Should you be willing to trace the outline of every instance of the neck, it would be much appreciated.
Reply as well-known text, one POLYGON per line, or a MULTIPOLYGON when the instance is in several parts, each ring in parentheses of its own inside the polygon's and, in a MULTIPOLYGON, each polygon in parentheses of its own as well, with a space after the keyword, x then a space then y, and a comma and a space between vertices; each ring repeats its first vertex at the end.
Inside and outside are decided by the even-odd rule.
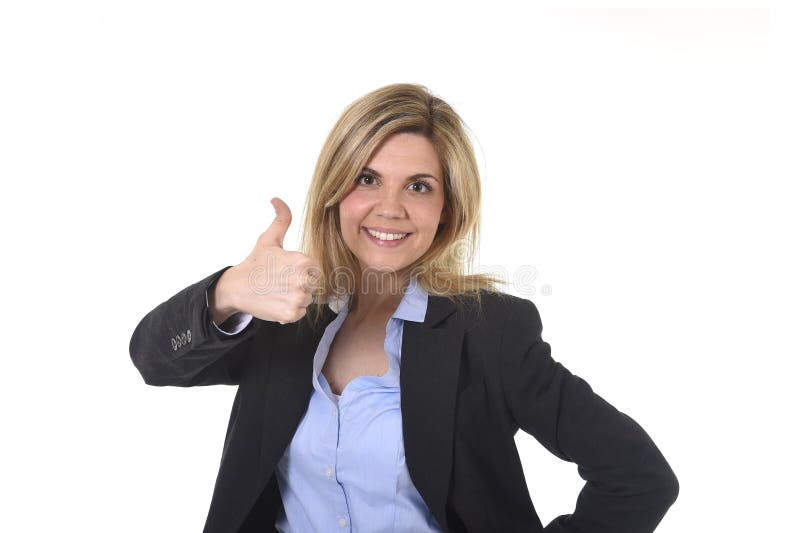
POLYGON ((410 281, 407 274, 395 272, 368 270, 362 271, 361 280, 354 295, 353 304, 348 313, 354 319, 363 319, 371 316, 376 317, 390 316, 398 306, 404 295, 404 291, 410 281))

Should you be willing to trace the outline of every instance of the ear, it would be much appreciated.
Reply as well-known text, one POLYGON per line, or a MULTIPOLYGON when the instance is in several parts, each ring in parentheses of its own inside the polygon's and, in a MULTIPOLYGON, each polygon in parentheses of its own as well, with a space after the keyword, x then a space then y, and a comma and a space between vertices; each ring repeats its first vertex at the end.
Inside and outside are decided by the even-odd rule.
POLYGON ((448 211, 446 207, 443 207, 440 216, 439 224, 442 224, 448 221, 449 215, 448 211))

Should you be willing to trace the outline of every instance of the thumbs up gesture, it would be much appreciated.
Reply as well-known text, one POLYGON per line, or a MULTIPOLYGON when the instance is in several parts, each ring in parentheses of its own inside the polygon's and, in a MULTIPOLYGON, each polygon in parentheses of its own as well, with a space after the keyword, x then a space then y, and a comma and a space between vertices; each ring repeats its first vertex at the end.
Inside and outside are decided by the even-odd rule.
POLYGON ((275 217, 272 223, 259 237, 252 251, 242 263, 226 270, 218 280, 209 303, 214 320, 218 325, 234 312, 243 312, 264 320, 284 324, 297 321, 305 315, 307 306, 311 304, 317 278, 321 270, 319 262, 300 252, 283 250, 283 241, 292 219, 291 211, 286 203, 276 196, 271 202, 275 210, 275 217))

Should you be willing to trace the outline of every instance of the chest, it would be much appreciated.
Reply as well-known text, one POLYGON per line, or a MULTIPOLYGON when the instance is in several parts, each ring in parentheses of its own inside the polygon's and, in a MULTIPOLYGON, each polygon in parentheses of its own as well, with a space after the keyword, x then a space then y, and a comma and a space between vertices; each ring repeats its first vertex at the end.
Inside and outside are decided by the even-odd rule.
POLYGON ((389 359, 385 350, 386 328, 385 324, 364 325, 356 327, 349 327, 345 325, 337 333, 332 343, 322 371, 334 394, 340 395, 349 382, 362 375, 377 376, 383 376, 389 369, 389 359))

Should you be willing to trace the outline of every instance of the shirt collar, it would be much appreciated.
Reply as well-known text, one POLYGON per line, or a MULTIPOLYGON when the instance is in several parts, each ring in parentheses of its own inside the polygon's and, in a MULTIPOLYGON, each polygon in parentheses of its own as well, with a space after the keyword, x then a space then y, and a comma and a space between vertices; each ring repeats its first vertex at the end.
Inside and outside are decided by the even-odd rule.
MULTIPOLYGON (((402 299, 391 318, 397 318, 403 320, 423 323, 426 315, 428 300, 428 293, 419 284, 416 276, 412 276, 406 288, 402 299)), ((342 311, 347 311, 346 307, 349 300, 349 295, 335 296, 328 298, 328 305, 331 310, 338 314, 342 311)))

